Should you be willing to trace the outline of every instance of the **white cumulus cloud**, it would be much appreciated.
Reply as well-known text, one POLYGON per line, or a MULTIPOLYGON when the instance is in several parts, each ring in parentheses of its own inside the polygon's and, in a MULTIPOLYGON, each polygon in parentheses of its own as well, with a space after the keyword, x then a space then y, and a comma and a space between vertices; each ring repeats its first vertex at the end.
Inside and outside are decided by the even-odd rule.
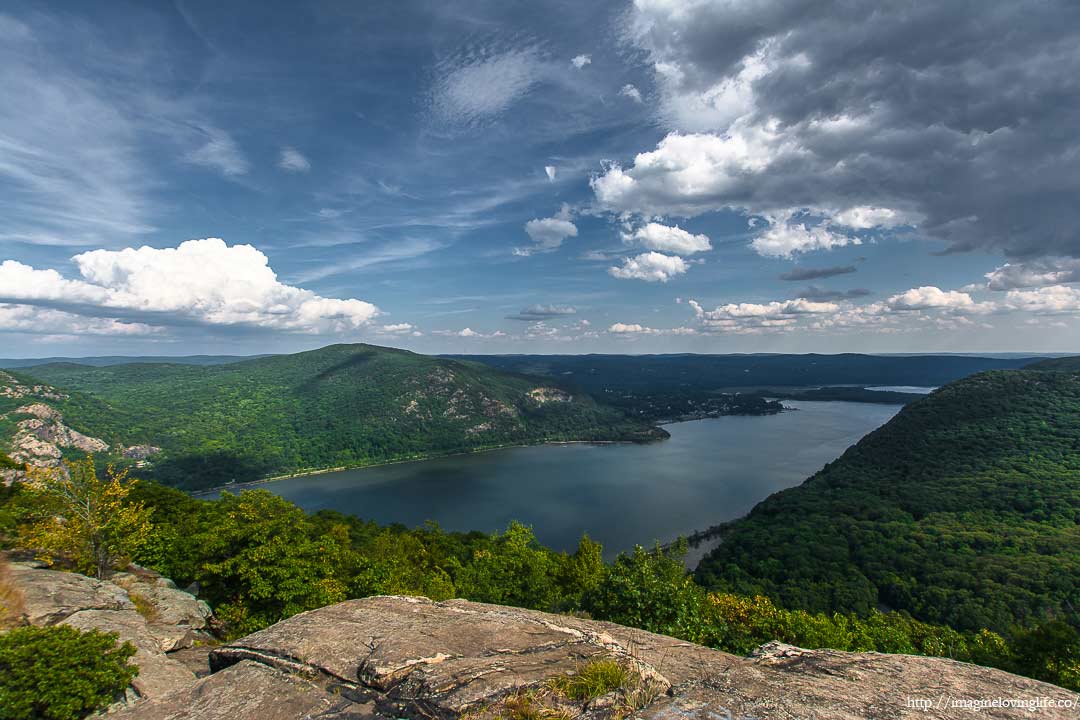
POLYGON ((571 63, 576 69, 581 69, 592 62, 591 55, 587 54, 579 54, 571 59, 571 63))
POLYGON ((1080 290, 1062 285, 1058 285, 1029 290, 1011 290, 1006 295, 1006 304, 1013 309, 1039 314, 1059 314, 1080 312, 1080 290))
POLYGON ((613 324, 608 328, 608 332, 619 334, 641 334, 654 332, 653 329, 636 323, 632 324, 618 322, 613 324))
POLYGON ((621 266, 613 266, 608 269, 609 274, 619 279, 636 279, 648 282, 666 282, 673 277, 685 273, 688 268, 688 263, 682 258, 678 256, 670 256, 655 252, 648 252, 624 259, 621 266))
POLYGON ((600 207, 612 212, 690 217, 719 208, 742 205, 738 194, 748 175, 763 172, 772 162, 794 151, 770 127, 745 127, 726 136, 672 133, 662 139, 655 150, 638 154, 631 166, 625 169, 617 164, 609 165, 603 173, 591 179, 590 183, 600 207))
POLYGON ((526 256, 538 253, 552 252, 560 247, 566 238, 578 236, 578 230, 576 226, 571 220, 571 211, 565 203, 559 213, 552 217, 540 219, 533 219, 527 222, 524 227, 526 233, 533 242, 532 246, 518 247, 513 250, 515 255, 526 256))
POLYGON ((405 334, 412 333, 415 329, 413 325, 409 323, 398 323, 394 324, 386 324, 380 327, 378 332, 394 334, 405 334))
POLYGON ((802 223, 792 222, 781 219, 770 224, 768 228, 751 242, 751 247, 762 256, 790 258, 797 253, 805 253, 818 250, 826 250, 851 244, 856 245, 861 244, 861 239, 835 233, 823 224, 812 226, 802 223))
POLYGON ((631 233, 624 234, 624 240, 631 243, 636 243, 652 250, 688 255, 713 249, 709 239, 705 234, 693 234, 682 229, 678 225, 668 226, 654 222, 650 222, 631 233))
POLYGON ((977 305, 968 293, 957 291, 946 291, 934 286, 922 286, 892 296, 885 302, 890 309, 899 311, 935 309, 962 310, 975 310, 977 305))
POLYGON ((131 247, 119 251, 95 250, 72 257, 80 277, 69 280, 53 269, 39 269, 11 260, 0 263, 0 303, 49 307, 78 315, 138 321, 150 325, 188 324, 193 323, 222 326, 245 326, 306 333, 328 333, 354 330, 368 325, 380 312, 375 305, 361 300, 324 298, 309 290, 280 283, 264 254, 251 245, 228 245, 219 238, 186 241, 174 248, 131 247))
POLYGON ((889 228, 912 223, 913 219, 900 212, 889 208, 868 206, 856 206, 834 214, 832 219, 836 224, 855 229, 889 228))

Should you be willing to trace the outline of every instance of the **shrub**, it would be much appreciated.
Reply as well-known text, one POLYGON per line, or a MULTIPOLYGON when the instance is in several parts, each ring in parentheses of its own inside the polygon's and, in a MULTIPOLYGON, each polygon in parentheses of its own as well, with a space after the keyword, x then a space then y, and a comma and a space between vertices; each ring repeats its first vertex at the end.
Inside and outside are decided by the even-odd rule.
POLYGON ((702 614, 706 600, 705 594, 687 574, 682 561, 685 544, 668 553, 658 548, 649 551, 637 546, 632 553, 620 555, 608 569, 602 581, 584 596, 582 606, 592 617, 697 642, 706 634, 702 614))
POLYGON ((121 694, 138 672, 138 668, 127 661, 137 652, 129 642, 117 647, 117 636, 96 631, 83 632, 67 626, 19 628, 0 635, 0 720, 78 720, 106 706, 121 694))

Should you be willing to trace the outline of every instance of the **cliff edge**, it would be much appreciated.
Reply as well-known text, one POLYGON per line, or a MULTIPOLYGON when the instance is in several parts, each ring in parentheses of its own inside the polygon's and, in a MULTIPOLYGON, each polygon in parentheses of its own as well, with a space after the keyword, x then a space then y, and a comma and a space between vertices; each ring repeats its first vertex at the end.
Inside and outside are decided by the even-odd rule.
POLYGON ((644 720, 754 718, 846 719, 865 718, 1076 718, 1080 712, 1080 694, 996 670, 942 659, 912 656, 805 650, 773 643, 744 658, 663 636, 603 622, 459 600, 440 602, 410 597, 375 597, 350 601, 304 613, 210 652, 210 674, 163 695, 136 703, 113 715, 119 720, 214 719, 240 720, 452 718, 534 720, 635 717, 644 720))

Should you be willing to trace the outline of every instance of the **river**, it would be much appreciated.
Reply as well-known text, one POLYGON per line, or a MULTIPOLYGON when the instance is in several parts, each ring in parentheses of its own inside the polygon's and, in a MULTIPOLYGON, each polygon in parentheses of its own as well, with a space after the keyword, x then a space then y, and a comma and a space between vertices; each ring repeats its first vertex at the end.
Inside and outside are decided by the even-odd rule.
POLYGON ((863 436, 891 418, 901 406, 842 402, 786 401, 792 411, 770 416, 733 416, 666 425, 672 438, 659 443, 595 445, 583 444, 532 446, 280 480, 260 485, 307 510, 332 509, 375 521, 416 526, 432 519, 448 530, 501 531, 512 519, 530 524, 541 542, 556 549, 572 550, 583 532, 604 544, 606 557, 639 544, 661 543, 745 514, 758 502, 775 492, 798 484, 863 436))

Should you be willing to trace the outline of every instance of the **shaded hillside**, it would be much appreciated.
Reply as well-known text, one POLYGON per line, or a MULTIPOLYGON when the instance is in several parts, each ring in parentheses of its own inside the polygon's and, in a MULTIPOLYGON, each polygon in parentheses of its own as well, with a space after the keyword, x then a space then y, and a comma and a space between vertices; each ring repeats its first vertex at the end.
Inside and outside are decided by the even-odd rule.
POLYGON ((787 606, 817 610, 868 610, 880 606, 905 610, 920 619, 966 629, 985 627, 1001 629, 1042 616, 1056 616, 1079 625, 1080 593, 1080 374, 1028 371, 985 372, 947 386, 910 405, 802 485, 773 495, 724 530, 723 543, 698 566, 698 579, 709 587, 743 593, 764 593, 787 606))
POLYGON ((314 351, 213 366, 138 364, 98 367, 59 363, 33 368, 34 376, 53 385, 93 396, 104 405, 68 409, 67 422, 94 429, 97 437, 122 439, 124 445, 159 445, 164 451, 152 458, 154 476, 162 481, 189 487, 205 487, 235 480, 249 480, 271 473, 362 464, 545 440, 640 440, 664 437, 664 432, 584 396, 571 394, 550 382, 508 374, 479 364, 434 358, 370 345, 337 345, 314 351))

